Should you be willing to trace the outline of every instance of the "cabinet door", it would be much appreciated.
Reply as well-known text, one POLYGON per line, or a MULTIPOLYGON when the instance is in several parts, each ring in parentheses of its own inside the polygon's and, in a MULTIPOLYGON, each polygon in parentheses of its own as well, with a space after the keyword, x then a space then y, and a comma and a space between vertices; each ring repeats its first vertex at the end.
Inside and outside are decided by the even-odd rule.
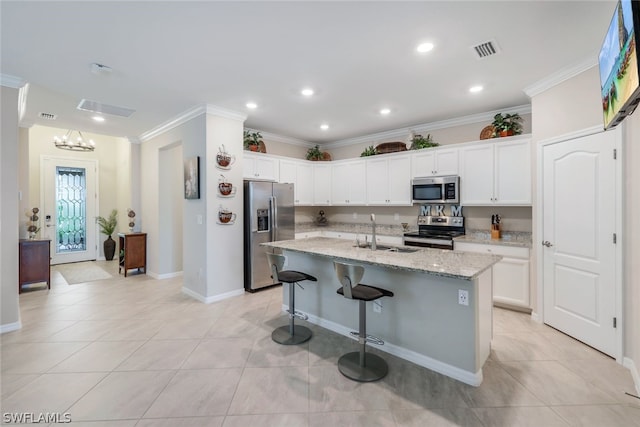
POLYGON ((273 181, 277 181, 278 177, 278 160, 270 158, 263 158, 259 157, 254 159, 254 175, 257 179, 273 181))
POLYGON ((495 144, 495 186, 494 203, 504 205, 531 205, 531 156, 529 140, 503 144, 495 144))
POLYGON ((493 289, 494 301, 528 308, 530 307, 529 288, 529 260, 503 257, 502 260, 493 266, 493 289))
POLYGON ((331 165, 323 163, 324 164, 318 164, 313 166, 313 199, 314 205, 331 205, 331 165))
POLYGON ((385 205, 389 203, 388 161, 386 159, 368 159, 366 162, 366 166, 367 204, 372 205, 385 205))
POLYGON ((350 170, 349 163, 341 163, 332 165, 331 182, 331 196, 333 205, 348 205, 350 197, 349 182, 349 178, 350 170))
POLYGON ((419 177, 424 177, 431 176, 435 175, 435 150, 428 150, 421 151, 416 154, 412 155, 412 178, 419 177))
POLYGON ((439 176, 450 175, 459 175, 459 149, 447 149, 445 150, 436 150, 434 153, 434 167, 435 175, 439 176))
POLYGON ((243 160, 243 178, 249 179, 253 179, 255 178, 254 174, 255 164, 255 158, 247 155, 245 153, 243 160))
POLYGON ((360 205, 365 206, 367 199, 367 186, 366 163, 364 160, 359 160, 348 163, 348 187, 350 204, 360 205))
POLYGON ((296 172, 297 164, 292 161, 280 160, 279 183, 292 183, 295 187, 296 181, 296 172))
POLYGON ((412 205, 411 188, 410 184, 411 180, 411 158, 408 156, 403 156, 388 159, 388 189, 387 204, 394 205, 412 205))
POLYGON ((297 205, 302 205, 309 206, 313 204, 313 166, 306 162, 304 163, 299 163, 296 168, 295 203, 297 205))
POLYGON ((493 144, 485 144, 476 146, 465 148, 460 151, 460 168, 461 205, 489 205, 493 204, 494 164, 494 157, 493 144))

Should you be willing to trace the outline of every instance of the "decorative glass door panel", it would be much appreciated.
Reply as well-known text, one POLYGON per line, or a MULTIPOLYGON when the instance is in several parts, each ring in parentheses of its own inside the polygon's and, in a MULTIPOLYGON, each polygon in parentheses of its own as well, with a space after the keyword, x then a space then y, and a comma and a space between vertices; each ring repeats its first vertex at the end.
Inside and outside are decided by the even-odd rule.
POLYGON ((55 247, 56 253, 62 253, 86 250, 86 168, 78 168, 62 167, 58 166, 56 169, 56 192, 57 222, 56 227, 57 237, 55 247))
POLYGON ((56 264, 92 260, 97 259, 97 228, 95 220, 97 213, 97 161, 61 158, 50 156, 43 156, 41 171, 42 217, 44 221, 41 233, 43 237, 51 240, 51 264, 56 264))

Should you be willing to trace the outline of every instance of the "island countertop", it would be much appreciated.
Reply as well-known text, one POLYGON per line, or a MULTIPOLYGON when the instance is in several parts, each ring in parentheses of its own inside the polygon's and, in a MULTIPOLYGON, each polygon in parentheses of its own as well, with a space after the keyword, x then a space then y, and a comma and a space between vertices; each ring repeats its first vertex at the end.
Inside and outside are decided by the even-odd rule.
POLYGON ((358 248, 353 241, 343 239, 320 237, 313 237, 304 239, 289 240, 264 243, 262 245, 296 252, 312 254, 320 256, 364 263, 394 269, 433 274, 439 276, 465 280, 472 280, 501 260, 501 256, 428 248, 404 247, 415 251, 410 253, 379 250, 373 251, 367 248, 358 248))

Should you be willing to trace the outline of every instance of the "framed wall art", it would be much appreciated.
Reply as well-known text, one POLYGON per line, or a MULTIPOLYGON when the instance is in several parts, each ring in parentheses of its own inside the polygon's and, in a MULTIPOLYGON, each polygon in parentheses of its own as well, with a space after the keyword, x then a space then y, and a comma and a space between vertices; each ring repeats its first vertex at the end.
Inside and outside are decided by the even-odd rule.
POLYGON ((195 156, 184 160, 184 199, 200 199, 199 176, 199 156, 195 156))

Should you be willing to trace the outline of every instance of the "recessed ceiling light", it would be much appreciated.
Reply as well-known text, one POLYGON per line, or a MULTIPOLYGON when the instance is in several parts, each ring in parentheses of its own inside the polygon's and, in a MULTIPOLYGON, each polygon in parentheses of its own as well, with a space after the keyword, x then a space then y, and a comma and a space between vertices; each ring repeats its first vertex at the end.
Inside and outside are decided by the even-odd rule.
POLYGON ((254 102, 248 102, 246 105, 247 108, 251 109, 255 109, 257 108, 257 104, 254 102))
POLYGON ((386 115, 390 114, 391 110, 388 108, 384 108, 379 111, 379 113, 382 115, 386 115))
POLYGON ((303 90, 302 88, 301 94, 308 97, 313 95, 314 94, 314 90, 310 88, 304 88, 303 90))
POLYGON ((97 122, 104 122, 105 120, 105 118, 101 116, 93 116, 92 119, 97 122))
POLYGON ((329 129, 329 125, 327 124, 321 124, 320 127, 322 130, 327 130, 329 129))
POLYGON ((434 47, 435 46, 431 43, 423 43, 419 45, 418 45, 416 49, 417 51, 421 53, 425 53, 431 51, 434 47))
POLYGON ((472 93, 482 92, 481 91, 483 90, 483 86, 479 85, 474 86, 470 87, 469 91, 472 93))

